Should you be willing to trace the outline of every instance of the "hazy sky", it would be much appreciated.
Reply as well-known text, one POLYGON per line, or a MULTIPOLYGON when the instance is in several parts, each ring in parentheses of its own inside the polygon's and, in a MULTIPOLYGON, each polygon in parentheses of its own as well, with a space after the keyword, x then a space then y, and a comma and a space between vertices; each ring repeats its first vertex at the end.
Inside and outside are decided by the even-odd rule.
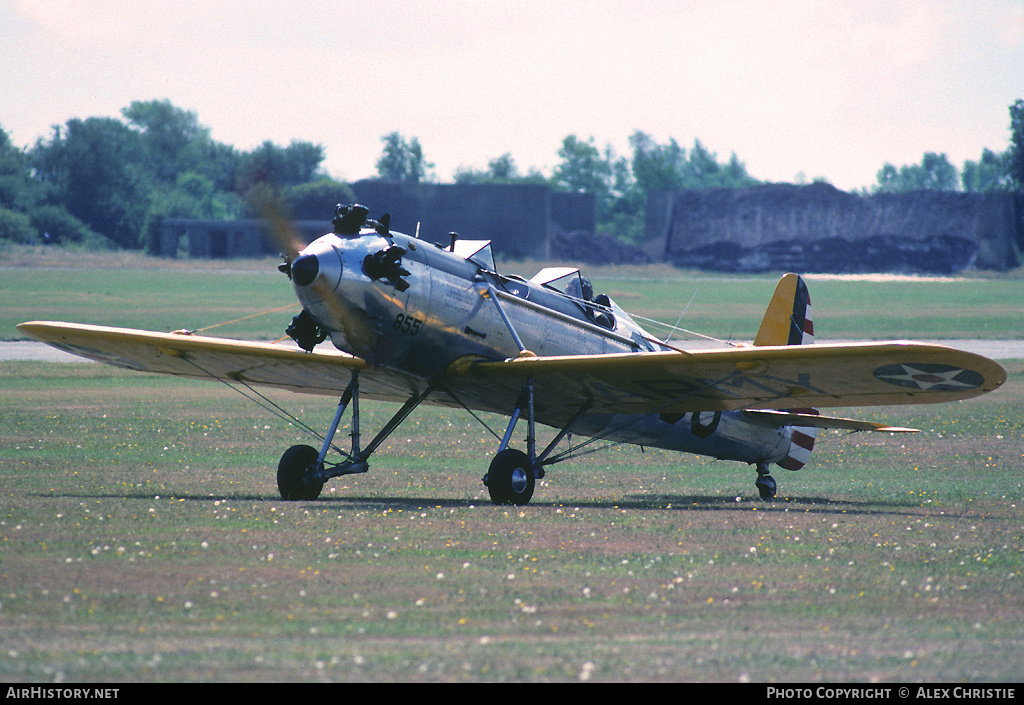
POLYGON ((268 139, 283 146, 294 139, 324 144, 327 169, 339 180, 373 177, 383 135, 395 130, 419 140, 440 181, 449 181, 458 166, 484 168, 489 160, 510 151, 521 171, 537 168, 549 175, 563 138, 572 133, 629 156, 628 136, 639 129, 663 143, 673 138, 687 148, 697 139, 725 161, 734 151, 754 178, 777 181, 823 177, 844 190, 870 185, 883 163, 918 163, 925 152, 945 152, 958 168, 987 148, 1001 152, 1008 146, 1009 106, 1024 95, 1024 2, 1018 0, 897 1, 893 0, 429 0, 290 0, 280 2, 237 0, 0 0, 0 126, 22 147, 51 134, 51 127, 76 117, 115 116, 134 100, 168 99, 178 107, 194 111, 216 140, 247 150, 268 139))

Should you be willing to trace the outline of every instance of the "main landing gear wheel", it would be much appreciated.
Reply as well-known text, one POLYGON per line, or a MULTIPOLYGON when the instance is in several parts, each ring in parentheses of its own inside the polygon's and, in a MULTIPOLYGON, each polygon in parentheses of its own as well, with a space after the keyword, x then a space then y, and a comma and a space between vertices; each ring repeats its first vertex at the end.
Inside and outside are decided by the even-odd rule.
POLYGON ((767 465, 757 465, 758 476, 755 484, 762 500, 771 500, 775 498, 777 489, 776 481, 769 473, 767 465))
POLYGON ((319 456, 319 452, 315 448, 305 445, 297 445, 289 448, 282 456, 279 462, 277 474, 278 488, 282 498, 286 500, 314 500, 318 498, 323 488, 323 483, 307 481, 306 477, 319 456))
POLYGON ((505 449, 496 454, 489 467, 486 484, 493 503, 499 505, 526 505, 532 497, 535 487, 535 477, 526 454, 515 449, 505 449))

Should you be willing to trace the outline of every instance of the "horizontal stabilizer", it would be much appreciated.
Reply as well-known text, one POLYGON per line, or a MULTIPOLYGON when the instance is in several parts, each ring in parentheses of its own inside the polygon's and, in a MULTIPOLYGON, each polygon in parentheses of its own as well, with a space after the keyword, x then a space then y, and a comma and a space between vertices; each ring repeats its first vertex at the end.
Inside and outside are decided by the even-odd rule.
POLYGON ((853 431, 864 431, 898 433, 917 433, 919 429, 892 426, 885 424, 845 418, 767 410, 747 410, 746 414, 773 424, 792 426, 841 429, 853 431))

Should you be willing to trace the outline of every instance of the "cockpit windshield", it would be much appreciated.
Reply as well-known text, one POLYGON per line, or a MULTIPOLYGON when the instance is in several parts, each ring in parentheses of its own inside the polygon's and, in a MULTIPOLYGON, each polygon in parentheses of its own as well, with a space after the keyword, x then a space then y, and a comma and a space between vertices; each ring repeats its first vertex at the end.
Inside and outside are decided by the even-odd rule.
POLYGON ((490 240, 456 240, 454 243, 454 253, 465 259, 473 262, 480 267, 488 271, 495 271, 496 269, 490 240))
POLYGON ((571 267, 552 267, 543 269, 530 279, 531 283, 540 284, 577 298, 583 298, 583 278, 579 269, 571 267))
POLYGON ((583 276, 579 269, 568 267, 544 268, 531 279, 531 283, 540 284, 558 291, 572 298, 584 311, 589 319, 601 326, 608 329, 614 329, 615 321, 610 299, 606 294, 599 294, 595 298, 591 282, 583 276))

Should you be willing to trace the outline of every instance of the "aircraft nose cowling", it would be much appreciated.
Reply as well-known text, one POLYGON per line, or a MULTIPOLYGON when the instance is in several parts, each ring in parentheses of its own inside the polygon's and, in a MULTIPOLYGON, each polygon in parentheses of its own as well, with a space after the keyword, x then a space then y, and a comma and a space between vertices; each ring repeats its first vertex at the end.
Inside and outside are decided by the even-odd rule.
POLYGON ((291 270, 293 281, 300 286, 309 286, 316 278, 320 270, 320 265, 318 257, 309 253, 298 257, 291 265, 291 270))

